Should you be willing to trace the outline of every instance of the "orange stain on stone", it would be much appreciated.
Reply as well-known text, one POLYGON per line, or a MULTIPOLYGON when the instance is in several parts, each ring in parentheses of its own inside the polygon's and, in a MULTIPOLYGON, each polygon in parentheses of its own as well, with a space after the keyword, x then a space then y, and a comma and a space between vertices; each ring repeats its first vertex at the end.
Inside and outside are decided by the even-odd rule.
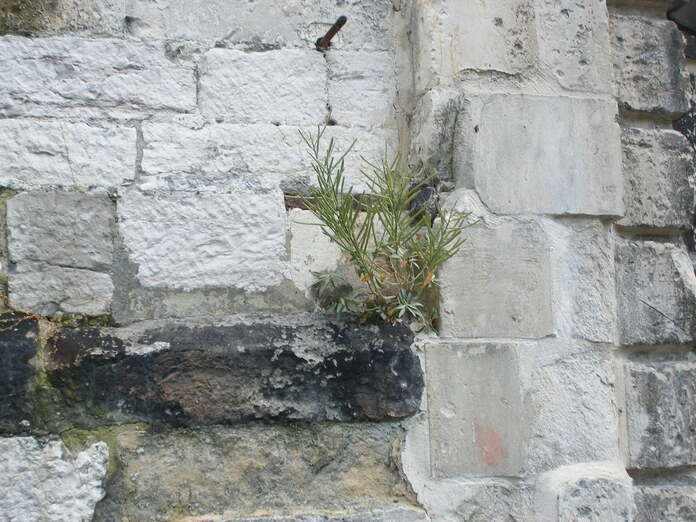
POLYGON ((502 439, 495 429, 490 428, 486 429, 482 428, 478 423, 475 423, 475 442, 478 449, 482 460, 487 467, 493 468, 497 466, 506 455, 502 443, 502 439))

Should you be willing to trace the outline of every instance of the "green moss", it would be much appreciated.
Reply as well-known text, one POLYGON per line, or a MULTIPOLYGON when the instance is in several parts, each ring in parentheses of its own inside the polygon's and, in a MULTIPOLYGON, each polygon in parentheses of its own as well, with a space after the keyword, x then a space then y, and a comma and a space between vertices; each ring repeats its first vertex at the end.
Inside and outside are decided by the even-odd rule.
POLYGON ((22 34, 27 35, 45 29, 50 22, 52 13, 53 15, 59 3, 54 0, 6 0, 0 3, 0 34, 22 34))

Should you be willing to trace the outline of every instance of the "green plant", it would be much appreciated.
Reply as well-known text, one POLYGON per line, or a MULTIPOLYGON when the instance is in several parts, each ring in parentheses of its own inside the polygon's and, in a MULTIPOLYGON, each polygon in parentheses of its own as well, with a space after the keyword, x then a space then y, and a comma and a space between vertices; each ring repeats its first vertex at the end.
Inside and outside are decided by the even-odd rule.
POLYGON ((355 286, 336 274, 318 274, 312 292, 320 307, 337 314, 354 314, 363 322, 378 317, 388 323, 417 321, 427 328, 435 328, 438 320, 437 269, 457 252, 463 243, 461 232, 466 225, 467 215, 437 208, 437 220, 427 211, 409 209, 421 190, 433 180, 432 176, 420 177, 402 167, 398 158, 376 164, 366 162, 368 169, 360 171, 368 185, 367 194, 354 195, 351 187, 346 187, 345 160, 355 142, 342 154, 336 155, 334 139, 330 139, 326 148, 322 151, 322 138, 326 128, 320 128, 316 134, 300 133, 310 153, 317 186, 308 188, 309 195, 303 198, 305 206, 318 218, 321 229, 337 246, 354 267, 361 284, 355 286))

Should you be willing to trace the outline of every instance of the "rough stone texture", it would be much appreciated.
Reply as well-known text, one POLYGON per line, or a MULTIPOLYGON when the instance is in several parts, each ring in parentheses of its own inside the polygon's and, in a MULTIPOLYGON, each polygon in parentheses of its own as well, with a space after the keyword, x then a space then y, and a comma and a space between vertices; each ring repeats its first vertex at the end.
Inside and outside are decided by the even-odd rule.
POLYGON ((632 522, 632 495, 631 480, 623 469, 615 469, 616 463, 592 463, 563 467, 543 475, 538 479, 536 505, 538 520, 565 522, 632 522))
POLYGON ((115 187, 134 178, 136 150, 136 132, 134 128, 108 125, 99 126, 77 123, 11 119, 0 119, 0 184, 6 187, 19 188, 35 188, 42 185, 73 186, 107 188, 115 187))
POLYGON ((126 193, 118 206, 120 232, 130 253, 130 260, 138 265, 137 279, 145 286, 189 289, 210 286, 233 287, 249 291, 261 291, 280 284, 287 276, 285 236, 286 232, 286 217, 282 195, 277 190, 269 193, 253 193, 237 191, 226 194, 166 193, 147 194, 135 190, 126 193))
MULTIPOLYGON (((309 154, 299 132, 316 133, 316 127, 277 126, 269 124, 237 125, 228 124, 210 125, 199 128, 188 128, 178 124, 150 123, 143 125, 144 145, 143 157, 144 187, 162 186, 177 190, 185 190, 226 192, 234 186, 251 188, 276 183, 288 189, 300 191, 305 183, 311 183, 313 176, 309 154)), ((359 171, 362 157, 379 162, 386 150, 391 154, 395 148, 396 135, 393 131, 377 129, 367 130, 332 126, 325 129, 324 147, 330 138, 336 139, 336 151, 341 154, 354 140, 358 140, 347 159, 347 179, 358 191, 364 188, 359 171)))
POLYGON ((247 0, 197 0, 193 2, 186 0, 129 0, 126 9, 129 20, 129 32, 135 36, 142 38, 217 41, 222 45, 251 50, 265 50, 284 47, 314 48, 316 40, 325 33, 340 15, 346 15, 349 21, 332 41, 332 49, 375 49, 382 50, 391 48, 393 4, 390 0, 375 0, 370 2, 334 0, 319 2, 315 0, 294 0, 290 2, 279 2, 275 0, 257 0, 250 4, 247 0))
POLYGON ((603 215, 621 215, 623 211, 623 192, 620 162, 620 129, 614 121, 616 114, 615 104, 602 100, 547 96, 493 94, 488 96, 472 96, 465 100, 457 125, 454 155, 454 175, 461 186, 477 190, 483 202, 492 212, 509 214, 529 213, 603 215))
POLYGON ((7 218, 10 256, 13 263, 40 262, 58 266, 89 269, 99 271, 108 271, 111 267, 113 259, 113 230, 115 225, 114 206, 107 196, 76 193, 29 192, 20 194, 7 201, 7 218))
POLYGON ((686 252, 672 245, 647 241, 643 242, 625 241, 619 243, 616 248, 619 342, 624 345, 646 345, 693 342, 696 332, 696 278, 693 267, 686 252))
POLYGON ((628 431, 628 467, 636 469, 663 468, 677 467, 696 464, 696 363, 665 362, 652 364, 626 363, 625 370, 627 419, 628 431))
POLYGON ((394 57, 390 52, 356 52, 336 51, 327 54, 329 76, 328 91, 328 101, 330 108, 330 118, 340 125, 379 127, 388 123, 394 112, 392 107, 396 100, 396 77, 394 57))
POLYGON ((689 77, 689 96, 690 108, 688 112, 679 119, 673 122, 673 127, 687 138, 692 148, 696 149, 696 75, 690 72, 689 77))
POLYGON ((573 0, 536 0, 535 5, 536 34, 539 40, 539 67, 552 70, 559 84, 567 89, 581 89, 587 92, 613 93, 611 55, 608 34, 608 19, 606 6, 599 2, 577 2, 573 0))
POLYGON ((31 402, 28 397, 29 385, 34 375, 34 370, 28 361, 35 355, 37 347, 37 320, 18 313, 11 312, 0 314, 0 433, 15 430, 19 422, 26 419, 31 412, 31 402))
POLYGON ((101 314, 109 311, 114 286, 108 273, 112 266, 113 257, 114 207, 107 196, 71 193, 29 192, 20 194, 7 202, 7 217, 10 259, 13 264, 9 277, 9 301, 13 307, 45 315, 51 315, 60 310, 73 313, 101 314))
POLYGON ((166 59, 163 46, 126 40, 106 39, 89 39, 70 37, 27 38, 9 36, 0 38, 0 113, 12 114, 20 104, 36 104, 67 107, 85 105, 126 108, 167 109, 178 111, 191 111, 196 105, 196 90, 192 66, 178 64, 166 59))
POLYGON ((84 269, 69 268, 39 263, 25 262, 18 265, 9 278, 9 303, 12 308, 51 317, 58 312, 76 314, 101 315, 109 313, 114 289, 111 277, 107 274, 84 269))
POLYGON ((613 343, 616 329, 616 297, 614 255, 614 238, 610 225, 591 218, 569 217, 545 221, 543 225, 550 242, 553 289, 553 302, 556 330, 561 336, 585 339, 592 342, 613 343))
POLYGON ((550 270, 550 253, 548 239, 540 224, 529 221, 503 221, 479 222, 465 231, 466 241, 456 256, 447 262, 441 270, 441 294, 442 332, 444 336, 465 337, 523 337, 530 338, 548 336, 554 331, 552 308, 551 283, 548 277, 550 270), (506 244, 502 250, 500 244, 506 244))
POLYGON ((75 32, 83 32, 93 34, 122 34, 124 29, 125 7, 125 0, 9 0, 0 7, 0 34, 40 34, 66 31, 75 32))
POLYGON ((77 329, 65 330, 51 341, 50 380, 56 388, 63 390, 66 400, 76 408, 86 407, 101 423, 106 418, 116 421, 161 421, 176 425, 236 423, 262 419, 272 421, 323 420, 379 420, 404 418, 418 410, 423 383, 419 360, 411 350, 412 334, 406 327, 360 327, 353 325, 257 322, 217 326, 189 326, 171 324, 120 330, 77 329))
POLYGON ((224 121, 235 123, 263 123, 301 125, 319 125, 325 123, 327 118, 327 66, 322 54, 313 50, 277 50, 253 53, 224 49, 213 49, 205 54, 199 68, 200 81, 199 98, 201 111, 209 120, 224 121))
POLYGON ((289 517, 268 516, 227 519, 223 522, 396 522, 430 522, 431 520, 422 509, 410 508, 400 508, 392 509, 386 508, 339 514, 324 513, 308 514, 295 514, 289 517))
POLYGON ((694 215, 694 191, 691 181, 694 170, 693 150, 686 138, 678 132, 667 130, 653 130, 633 128, 625 128, 622 133, 623 155, 623 169, 625 181, 624 203, 626 210, 625 217, 617 222, 622 225, 635 226, 684 228, 691 226, 694 215))
POLYGON ((685 522, 696 519, 696 487, 681 487, 671 485, 662 487, 641 486, 634 489, 634 503, 633 522, 653 522, 658 520, 662 522, 685 522))
POLYGON ((0 511, 7 520, 49 520, 58 522, 91 521, 96 503, 104 497, 102 481, 106 473, 106 462, 108 458, 108 446, 102 442, 96 443, 74 457, 67 453, 65 446, 59 441, 41 442, 31 437, 0 438, 0 486, 3 494, 0 498, 0 511))
MULTIPOLYGON (((397 469, 398 450, 403 429, 392 423, 375 424, 353 423, 319 423, 280 426, 226 427, 219 426, 193 430, 187 429, 148 431, 138 427, 119 433, 112 448, 119 462, 119 469, 107 486, 107 497, 96 506, 95 521, 131 520, 165 521, 192 518, 198 520, 227 520, 257 516, 280 520, 299 514, 325 512, 345 515, 361 511, 399 509, 409 512, 413 502, 407 485, 397 469)), ((90 440, 89 432, 73 434, 90 440)))
POLYGON ((684 53, 684 40, 676 25, 670 21, 654 20, 637 16, 628 16, 613 14, 610 18, 610 28, 612 41, 615 79, 618 91, 619 103, 626 109, 632 111, 654 113, 673 120, 689 109, 688 100, 686 95, 687 81, 684 53))
POLYGON ((494 71, 510 74, 519 73, 530 67, 536 52, 536 44, 533 34, 534 14, 530 0, 512 0, 508 2, 483 3, 479 2, 461 2, 457 0, 440 0, 433 2, 418 2, 415 32, 415 40, 420 44, 415 47, 416 75, 416 89, 419 91, 439 85, 453 84, 461 73, 469 70, 494 71))
POLYGON ((434 478, 454 478, 460 476, 523 476, 548 470, 564 464, 618 458, 617 409, 613 399, 613 377, 611 360, 608 354, 554 341, 554 343, 478 343, 426 344, 426 369, 428 393, 430 464, 434 478), (472 441, 462 445, 461 440, 472 441))
POLYGON ((337 270, 340 257, 340 250, 321 230, 317 225, 319 221, 309 210, 291 209, 289 213, 290 231, 291 236, 290 243, 290 259, 291 279, 301 290, 308 291, 316 279, 312 272, 333 272, 337 270))

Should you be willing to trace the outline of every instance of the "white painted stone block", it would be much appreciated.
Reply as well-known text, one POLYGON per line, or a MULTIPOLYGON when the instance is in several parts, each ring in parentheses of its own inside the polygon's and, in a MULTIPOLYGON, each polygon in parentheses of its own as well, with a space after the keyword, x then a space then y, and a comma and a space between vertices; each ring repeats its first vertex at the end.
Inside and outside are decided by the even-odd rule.
POLYGON ((95 506, 105 495, 102 483, 107 471, 108 447, 105 442, 98 442, 73 457, 60 441, 41 442, 33 437, 8 437, 0 440, 0 489, 3 493, 0 497, 0 511, 7 520, 49 520, 57 522, 87 522, 92 520, 95 506))
POLYGON ((684 54, 685 42, 676 25, 670 21, 614 14, 610 18, 610 27, 613 51, 614 75, 618 91, 619 103, 631 111, 656 113, 669 118, 677 117, 689 109, 686 91, 688 84, 684 54))
POLYGON ((263 52, 247 52, 225 49, 212 49, 205 54, 199 66, 200 78, 199 100, 202 113, 211 121, 225 121, 229 123, 266 123, 290 125, 320 125, 326 122, 327 114, 327 67, 323 55, 315 50, 298 50, 288 49, 263 52))
POLYGON ((334 51, 326 54, 329 71, 328 99, 331 108, 330 117, 340 125, 351 126, 378 127, 393 124, 394 111, 393 107, 396 102, 396 83, 395 58, 391 52, 362 52, 334 51))
POLYGON ((625 128, 622 132, 623 154, 623 168, 625 183, 624 201, 627 215, 617 223, 622 225, 634 226, 685 228, 692 225, 694 208, 694 190, 692 183, 694 168, 693 149, 684 135, 675 131, 658 129, 625 128))
POLYGON ((463 105, 455 136, 454 173, 460 185, 477 190, 482 200, 492 212, 511 214, 525 213, 611 215, 623 215, 623 192, 621 170, 620 130, 616 122, 616 104, 602 100, 562 97, 494 94, 469 97, 463 105))
POLYGON ((32 103, 62 107, 86 105, 189 111, 195 107, 196 90, 192 66, 178 64, 166 58, 163 46, 126 40, 67 37, 30 38, 6 36, 0 38, 0 107, 32 103))
POLYGON ((107 196, 71 193, 29 192, 20 194, 7 201, 7 219, 10 259, 17 264, 28 262, 41 262, 59 266, 104 271, 111 269, 113 258, 114 206, 107 196))
POLYGON ((167 193, 147 194, 134 190, 126 193, 118 204, 119 228, 133 263, 138 267, 137 278, 143 286, 152 287, 190 289, 209 287, 232 287, 252 292, 261 291, 281 283, 288 275, 285 240, 286 228, 286 216, 282 195, 279 191, 264 193, 234 192, 225 194, 167 193))
POLYGON ((686 252, 674 245, 647 241, 625 241, 617 244, 616 253, 619 341, 623 345, 637 345, 678 344, 691 343, 696 337, 696 278, 692 264, 686 252))
POLYGON ((468 70, 491 71, 513 74, 523 71, 530 66, 536 53, 536 42, 534 36, 534 15, 532 2, 528 0, 498 0, 486 2, 463 2, 459 0, 418 1, 415 34, 414 38, 419 44, 416 48, 416 90, 420 91, 439 85, 451 85, 461 73, 468 70))
POLYGON ((321 227, 317 226, 319 220, 309 210, 291 209, 288 216, 291 236, 290 243, 290 266, 292 280, 299 288, 307 292, 316 279, 312 272, 333 272, 337 270, 340 257, 340 251, 335 243, 331 242, 329 238, 321 231, 321 227))
POLYGON ((136 150, 136 132, 134 128, 111 125, 90 125, 79 123, 14 119, 0 119, 0 184, 17 189, 36 188, 42 185, 75 186, 103 188, 116 187, 133 179, 135 170, 136 150))
POLYGON ((634 522, 653 522, 658 520, 662 522, 684 522, 696 520, 696 487, 692 481, 690 485, 684 485, 666 484, 662 486, 642 486, 634 488, 634 499, 635 503, 633 517, 634 522))
POLYGON ((348 22, 332 42, 332 49, 373 49, 382 50, 391 48, 394 8, 391 0, 372 0, 368 2, 346 2, 342 0, 297 0, 280 2, 275 0, 176 0, 128 0, 126 13, 131 19, 130 32, 138 38, 195 40, 208 42, 219 41, 226 45, 249 49, 261 50, 278 47, 302 48, 307 49, 313 48, 318 37, 323 36, 340 15, 347 16, 348 22))

